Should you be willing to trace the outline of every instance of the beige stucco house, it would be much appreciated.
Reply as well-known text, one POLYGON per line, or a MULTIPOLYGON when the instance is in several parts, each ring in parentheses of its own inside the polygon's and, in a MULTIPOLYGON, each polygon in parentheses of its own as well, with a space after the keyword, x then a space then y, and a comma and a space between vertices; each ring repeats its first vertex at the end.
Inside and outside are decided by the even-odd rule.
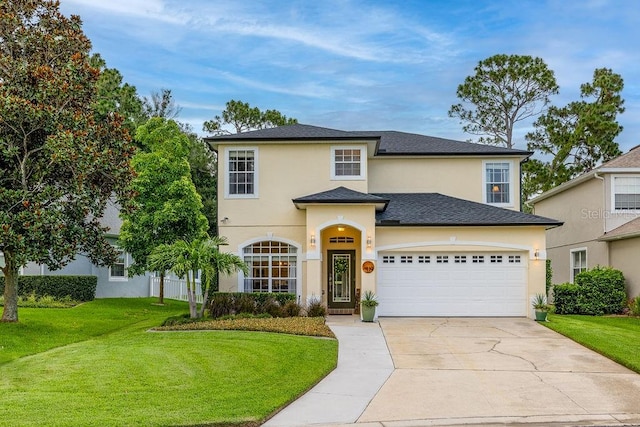
POLYGON ((562 227, 547 230, 547 253, 552 263, 554 283, 573 282, 575 275, 588 268, 599 266, 609 266, 623 271, 627 284, 627 291, 630 298, 640 295, 640 145, 593 170, 538 196, 530 202, 536 214, 550 216, 565 222, 562 227))
POLYGON ((249 274, 220 279, 220 290, 239 292, 295 292, 303 302, 313 298, 322 299, 332 313, 352 313, 365 290, 373 290, 379 298, 379 316, 531 316, 530 297, 545 290, 545 229, 561 224, 555 220, 520 212, 520 164, 530 152, 398 132, 350 132, 299 124, 243 133, 207 138, 218 154, 218 202, 219 234, 228 238, 231 248, 249 264, 249 274))

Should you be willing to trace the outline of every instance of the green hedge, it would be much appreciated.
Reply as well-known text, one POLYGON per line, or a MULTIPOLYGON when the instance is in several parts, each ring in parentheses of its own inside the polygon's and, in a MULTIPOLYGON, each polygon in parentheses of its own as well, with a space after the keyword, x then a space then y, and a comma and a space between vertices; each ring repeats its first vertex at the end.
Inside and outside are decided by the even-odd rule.
MULTIPOLYGON (((56 298, 63 298, 68 297, 75 301, 92 301, 95 297, 97 282, 97 276, 67 276, 63 275, 57 276, 49 275, 51 276, 18 276, 18 295, 23 296, 34 294, 38 297, 49 296, 56 298)), ((4 293, 4 277, 0 277, 0 292, 4 293)))
POLYGON ((296 294, 290 293, 234 293, 214 292, 208 305, 210 315, 215 318, 230 315, 244 313, 260 314, 265 312, 272 315, 276 314, 280 307, 284 307, 292 302, 295 303, 297 298, 296 294))
POLYGON ((625 280, 621 271, 608 267, 596 267, 576 275, 575 285, 569 284, 555 285, 554 290, 554 300, 557 314, 581 314, 592 315, 615 314, 621 313, 626 306, 627 300, 625 289, 625 280))
POLYGON ((556 314, 574 314, 579 313, 579 307, 578 303, 579 291, 580 289, 578 285, 569 283, 554 285, 553 289, 555 310, 556 314))

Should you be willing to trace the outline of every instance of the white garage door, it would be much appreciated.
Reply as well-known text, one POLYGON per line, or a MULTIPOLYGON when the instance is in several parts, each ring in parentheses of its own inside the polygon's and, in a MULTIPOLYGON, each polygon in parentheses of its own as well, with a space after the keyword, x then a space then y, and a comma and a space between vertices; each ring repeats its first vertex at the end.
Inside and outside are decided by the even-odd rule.
POLYGON ((377 291, 379 301, 378 316, 526 316, 528 307, 526 289, 527 277, 526 254, 502 253, 433 253, 429 252, 403 253, 380 253, 378 262, 377 291))

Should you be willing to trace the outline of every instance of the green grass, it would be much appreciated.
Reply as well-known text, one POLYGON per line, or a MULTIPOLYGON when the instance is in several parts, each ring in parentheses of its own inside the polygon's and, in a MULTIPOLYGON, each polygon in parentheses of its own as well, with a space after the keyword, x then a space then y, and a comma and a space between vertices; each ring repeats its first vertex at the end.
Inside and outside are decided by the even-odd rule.
POLYGON ((124 299, 120 300, 98 300, 69 309, 20 309, 20 324, 0 324, 0 389, 0 426, 111 426, 142 425, 148 426, 191 425, 255 425, 308 389, 334 368, 337 358, 337 344, 335 340, 272 333, 229 331, 149 332, 149 328, 159 325, 165 318, 185 311, 186 304, 172 301, 166 306, 154 306, 151 299, 124 299))
POLYGON ((555 315, 549 314, 549 322, 540 323, 603 355, 635 371, 640 373, 640 318, 634 317, 621 317, 570 315, 555 315))

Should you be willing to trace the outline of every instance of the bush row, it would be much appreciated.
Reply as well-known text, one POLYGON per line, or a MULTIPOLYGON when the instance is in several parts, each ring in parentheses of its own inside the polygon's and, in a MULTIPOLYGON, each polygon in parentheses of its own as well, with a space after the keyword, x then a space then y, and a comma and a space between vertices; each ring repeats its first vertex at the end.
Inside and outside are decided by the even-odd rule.
MULTIPOLYGON (((97 282, 97 276, 69 276, 61 275, 59 276, 18 276, 18 296, 25 296, 34 295, 38 297, 48 296, 60 299, 68 298, 75 301, 92 301, 95 297, 97 282)), ((4 277, 0 277, 0 293, 4 293, 4 277)))
POLYGON ((306 308, 298 303, 296 294, 288 293, 232 293, 216 292, 212 294, 208 307, 209 315, 214 318, 245 313, 249 314, 258 315, 266 314, 273 317, 292 317, 306 315, 311 317, 322 316, 326 316, 326 310, 322 304, 318 302, 312 302, 306 308))
POLYGON ((615 314, 621 313, 627 304, 627 299, 625 289, 625 280, 621 271, 608 267, 596 267, 576 275, 575 284, 565 283, 554 286, 554 299, 556 314, 581 314, 592 315, 615 314))

